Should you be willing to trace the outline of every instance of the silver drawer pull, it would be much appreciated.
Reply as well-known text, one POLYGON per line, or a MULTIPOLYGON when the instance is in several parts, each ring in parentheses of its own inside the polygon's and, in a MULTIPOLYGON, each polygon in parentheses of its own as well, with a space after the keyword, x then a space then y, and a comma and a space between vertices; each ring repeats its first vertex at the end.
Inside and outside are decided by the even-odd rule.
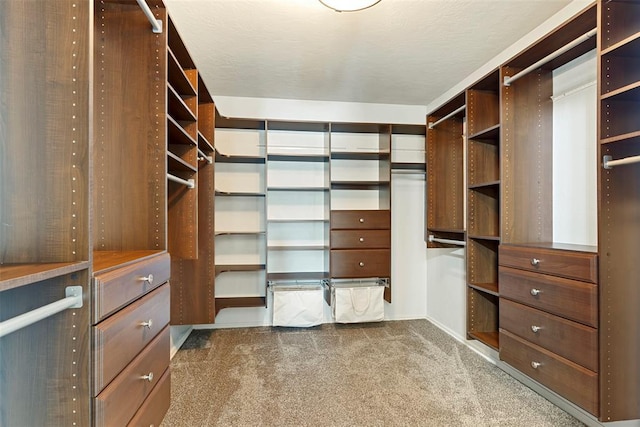
POLYGON ((362 242, 360 243, 364 242, 364 238, 362 237, 361 237, 359 238, 359 242, 362 242))
POLYGON ((540 260, 536 258, 532 258, 531 261, 530 260, 532 266, 538 266, 540 264, 540 260))
POLYGON ((538 362, 532 361, 531 363, 531 367, 534 369, 536 369, 542 365, 540 362, 538 362))
POLYGON ((537 296, 539 295, 541 291, 539 289, 533 288, 530 290, 530 294, 533 296, 537 296))
POLYGON ((532 332, 535 333, 539 332, 542 328, 538 326, 534 325, 532 325, 531 328, 532 332))
POLYGON ((364 267, 365 265, 365 263, 364 262, 360 262, 359 265, 360 267, 364 267))
POLYGON ((364 218, 360 218, 359 221, 360 223, 364 223, 365 221, 365 219, 364 218))
POLYGON ((141 277, 138 279, 141 281, 145 281, 149 283, 150 284, 152 284, 154 279, 152 274, 147 275, 149 276, 141 277))
POLYGON ((147 320, 149 321, 144 321, 140 323, 140 326, 145 327, 149 329, 151 329, 152 325, 153 324, 152 319, 147 320))
POLYGON ((141 376, 142 381, 143 380, 146 380, 150 382, 152 382, 154 377, 153 372, 150 372, 149 374, 141 376))

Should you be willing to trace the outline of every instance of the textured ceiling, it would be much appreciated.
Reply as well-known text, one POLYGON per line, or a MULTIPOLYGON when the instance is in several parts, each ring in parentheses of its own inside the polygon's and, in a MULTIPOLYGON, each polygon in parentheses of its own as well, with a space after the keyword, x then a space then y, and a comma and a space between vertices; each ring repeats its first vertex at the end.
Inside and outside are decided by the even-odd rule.
POLYGON ((570 0, 383 0, 377 5, 365 11, 338 13, 326 8, 317 0, 165 0, 168 11, 190 51, 212 95, 416 105, 426 105, 572 1, 570 0))

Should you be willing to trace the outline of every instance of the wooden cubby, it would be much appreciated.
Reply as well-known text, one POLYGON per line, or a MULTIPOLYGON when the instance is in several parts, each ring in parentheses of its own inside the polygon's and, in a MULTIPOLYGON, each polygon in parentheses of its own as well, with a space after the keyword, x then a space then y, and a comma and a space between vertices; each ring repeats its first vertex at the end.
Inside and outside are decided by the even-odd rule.
POLYGON ((215 299, 215 314, 224 308, 253 307, 266 307, 266 277, 267 255, 266 220, 266 121, 262 120, 227 118, 216 113, 215 124, 215 227, 215 268, 214 273, 216 278, 215 299))
POLYGON ((640 302, 640 292, 635 282, 640 273, 636 255, 640 250, 637 237, 640 227, 636 213, 640 207, 640 168, 638 164, 625 164, 604 168, 604 156, 610 156, 612 161, 640 156, 640 44, 640 1, 598 1, 600 34, 598 47, 599 87, 598 101, 599 173, 599 222, 598 227, 600 274, 600 335, 600 419, 606 422, 640 418, 640 373, 637 368, 640 357, 640 317, 638 309, 640 302))
POLYGON ((442 106, 427 115, 426 148, 427 193, 426 198, 426 232, 425 239, 428 248, 452 247, 450 244, 430 241, 430 236, 442 239, 463 241, 465 237, 464 198, 464 144, 465 92, 453 98, 442 106))
POLYGON ((500 95, 499 71, 495 70, 466 90, 467 131, 467 314, 467 332, 469 338, 476 339, 497 350, 499 346, 498 337, 498 320, 499 315, 498 298, 499 293, 498 278, 498 247, 500 242, 501 204, 500 95))

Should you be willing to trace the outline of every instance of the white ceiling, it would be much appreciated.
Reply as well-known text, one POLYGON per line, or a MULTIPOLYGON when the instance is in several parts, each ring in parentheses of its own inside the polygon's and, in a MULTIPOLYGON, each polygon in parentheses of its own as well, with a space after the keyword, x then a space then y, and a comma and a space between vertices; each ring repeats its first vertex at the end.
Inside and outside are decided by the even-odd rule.
POLYGON ((168 11, 197 65, 212 95, 414 105, 428 104, 568 4, 572 0, 383 0, 375 6, 365 11, 338 13, 326 8, 317 0, 164 0, 168 11))

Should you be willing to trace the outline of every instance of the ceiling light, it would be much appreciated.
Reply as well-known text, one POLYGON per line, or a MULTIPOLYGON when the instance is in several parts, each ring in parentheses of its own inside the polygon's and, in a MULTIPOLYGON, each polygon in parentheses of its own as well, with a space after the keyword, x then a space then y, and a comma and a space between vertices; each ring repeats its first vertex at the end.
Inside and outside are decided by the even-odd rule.
POLYGON ((382 0, 319 0, 323 5, 334 10, 338 12, 349 12, 362 10, 373 6, 382 0))

